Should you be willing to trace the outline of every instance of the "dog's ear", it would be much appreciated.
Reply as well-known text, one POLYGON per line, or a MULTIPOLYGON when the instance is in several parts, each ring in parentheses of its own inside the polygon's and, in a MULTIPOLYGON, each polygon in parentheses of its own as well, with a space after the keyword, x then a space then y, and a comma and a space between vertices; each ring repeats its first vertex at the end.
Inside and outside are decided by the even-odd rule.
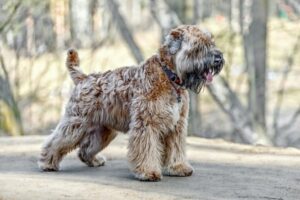
POLYGON ((168 48, 169 49, 169 53, 173 55, 176 54, 181 47, 182 39, 182 32, 179 30, 172 30, 166 37, 165 44, 168 48))

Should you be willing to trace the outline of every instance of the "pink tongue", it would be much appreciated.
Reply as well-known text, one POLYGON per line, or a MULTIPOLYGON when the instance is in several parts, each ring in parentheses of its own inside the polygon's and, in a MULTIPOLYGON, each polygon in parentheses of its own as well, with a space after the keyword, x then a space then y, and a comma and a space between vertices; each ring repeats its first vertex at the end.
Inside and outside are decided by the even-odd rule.
POLYGON ((208 72, 209 73, 205 74, 206 81, 207 83, 211 83, 213 79, 213 77, 212 73, 208 72))

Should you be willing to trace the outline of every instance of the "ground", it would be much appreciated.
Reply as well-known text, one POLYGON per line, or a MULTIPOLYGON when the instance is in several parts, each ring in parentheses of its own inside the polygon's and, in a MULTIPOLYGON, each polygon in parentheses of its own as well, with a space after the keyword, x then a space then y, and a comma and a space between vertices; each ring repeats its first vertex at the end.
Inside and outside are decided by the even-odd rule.
POLYGON ((195 169, 193 176, 182 178, 165 176, 161 182, 142 182, 135 180, 129 172, 126 160, 127 137, 121 134, 103 153, 108 160, 105 166, 98 168, 90 168, 86 166, 77 159, 75 152, 67 156, 63 161, 59 172, 39 172, 36 162, 44 136, 31 136, 12 138, 0 138, 0 200, 55 199, 140 199, 184 199, 219 200, 224 199, 233 200, 237 199, 246 200, 300 200, 300 150, 292 148, 283 149, 267 147, 256 147, 231 143, 220 140, 212 140, 189 137, 188 142, 187 155, 195 169))

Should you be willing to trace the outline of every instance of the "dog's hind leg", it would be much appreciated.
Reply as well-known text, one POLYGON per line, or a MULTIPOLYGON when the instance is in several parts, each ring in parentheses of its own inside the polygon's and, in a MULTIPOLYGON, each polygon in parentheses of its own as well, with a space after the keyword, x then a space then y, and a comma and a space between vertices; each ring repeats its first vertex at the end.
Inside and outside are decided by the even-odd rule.
POLYGON ((85 163, 90 167, 96 167, 101 166, 105 164, 105 159, 102 157, 96 158, 96 154, 102 150, 116 137, 117 133, 111 129, 105 127, 101 127, 99 128, 95 128, 87 133, 83 139, 80 144, 80 148, 78 154, 79 157, 81 161, 85 163))
POLYGON ((77 147, 81 139, 85 133, 85 129, 82 124, 82 120, 77 117, 70 117, 62 119, 53 132, 45 142, 42 148, 42 151, 38 163, 40 169, 44 171, 57 171, 59 168, 59 163, 66 154, 77 147))

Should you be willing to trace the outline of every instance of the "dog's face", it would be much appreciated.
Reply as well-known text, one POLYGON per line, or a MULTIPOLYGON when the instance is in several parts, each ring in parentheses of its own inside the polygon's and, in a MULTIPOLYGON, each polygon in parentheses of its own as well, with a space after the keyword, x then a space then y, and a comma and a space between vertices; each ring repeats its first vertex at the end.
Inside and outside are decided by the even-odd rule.
POLYGON ((221 70, 224 64, 224 60, 222 52, 218 50, 214 42, 212 34, 207 31, 201 29, 196 26, 188 25, 184 25, 174 29, 167 35, 166 40, 163 46, 168 52, 171 58, 177 74, 182 81, 183 85, 194 92, 199 93, 201 89, 206 83, 210 83, 212 80, 214 75, 218 74, 221 70))

